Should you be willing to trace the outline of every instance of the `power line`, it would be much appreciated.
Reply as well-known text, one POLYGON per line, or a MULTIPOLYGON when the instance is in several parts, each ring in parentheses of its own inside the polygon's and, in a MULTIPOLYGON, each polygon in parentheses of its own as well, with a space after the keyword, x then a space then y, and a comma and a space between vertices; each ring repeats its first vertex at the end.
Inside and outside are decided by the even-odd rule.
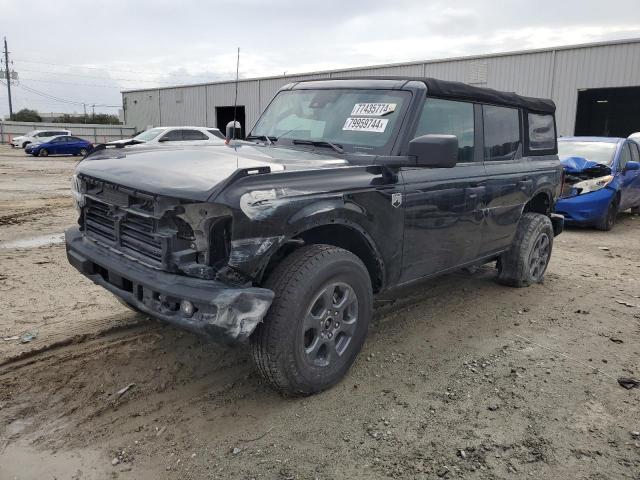
MULTIPOLYGON (((66 99, 59 97, 34 89, 23 84, 18 84, 17 86, 22 89, 48 99, 56 101, 60 103, 64 103, 78 106, 95 105, 96 107, 107 108, 121 108, 121 105, 113 105, 101 104, 90 102, 82 102, 66 99)), ((0 83, 5 84, 1 80, 0 83)))
MULTIPOLYGON (((110 67, 107 69, 114 71, 154 75, 161 75, 180 76, 184 78, 200 78, 205 79, 210 77, 206 75, 192 76, 176 72, 157 72, 133 70, 114 67, 110 67)), ((67 66, 77 68, 82 68, 105 71, 105 67, 96 67, 73 64, 68 64, 28 60, 14 59, 14 61, 25 63, 39 64, 57 66, 67 66)))

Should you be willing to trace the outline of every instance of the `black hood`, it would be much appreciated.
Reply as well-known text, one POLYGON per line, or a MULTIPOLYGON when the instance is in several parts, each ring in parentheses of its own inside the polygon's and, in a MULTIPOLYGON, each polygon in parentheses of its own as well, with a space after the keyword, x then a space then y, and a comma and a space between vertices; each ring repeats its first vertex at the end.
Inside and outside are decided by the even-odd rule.
POLYGON ((333 156, 295 149, 276 147, 264 147, 245 142, 234 145, 206 146, 156 147, 140 146, 99 150, 81 161, 76 169, 76 173, 92 177, 145 192, 198 201, 207 201, 217 185, 239 169, 265 167, 269 167, 273 173, 288 170, 305 170, 342 167, 349 165, 347 161, 333 156))

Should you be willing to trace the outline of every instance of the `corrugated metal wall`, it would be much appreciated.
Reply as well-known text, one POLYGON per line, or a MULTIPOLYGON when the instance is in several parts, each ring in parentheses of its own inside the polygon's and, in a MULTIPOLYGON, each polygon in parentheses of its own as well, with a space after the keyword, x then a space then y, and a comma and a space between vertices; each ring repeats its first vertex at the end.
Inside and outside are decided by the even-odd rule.
MULTIPOLYGON (((440 78, 446 80, 455 80, 531 96, 552 98, 558 106, 557 119, 559 134, 568 135, 574 133, 578 90, 586 88, 605 88, 629 86, 640 86, 640 39, 622 42, 541 50, 537 51, 463 58, 331 71, 285 77, 273 77, 240 81, 238 88, 238 105, 244 105, 248 131, 279 88, 288 83, 302 80, 354 76, 371 76, 390 75, 440 78)), ((122 93, 126 112, 126 123, 141 130, 150 125, 197 125, 216 126, 216 107, 234 105, 235 86, 232 81, 210 84, 122 93)))

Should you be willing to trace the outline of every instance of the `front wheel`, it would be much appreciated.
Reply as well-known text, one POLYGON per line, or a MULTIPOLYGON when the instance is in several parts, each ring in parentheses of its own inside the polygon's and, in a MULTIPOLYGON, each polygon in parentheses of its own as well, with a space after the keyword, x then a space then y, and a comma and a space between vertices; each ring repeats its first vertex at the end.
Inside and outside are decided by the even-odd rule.
POLYGON ((49 154, 48 150, 45 148, 44 148, 39 151, 39 156, 43 157, 47 157, 49 154))
POLYGON ((535 213, 524 213, 520 220, 510 249, 501 256, 498 263, 499 267, 498 281, 502 284, 517 287, 524 287, 536 283, 542 282, 551 256, 554 236, 553 227, 550 219, 546 215, 535 213))
POLYGON ((86 148, 81 148, 79 152, 80 156, 85 157, 87 155, 88 151, 86 148))
POLYGON ((336 384, 347 372, 360 351, 365 340, 372 311, 372 287, 368 271, 360 259, 349 251, 329 245, 312 245, 299 248, 283 260, 264 285, 274 291, 275 298, 264 321, 259 324, 251 338, 253 357, 260 373, 272 388, 285 395, 292 396, 303 396, 322 391, 336 384))
POLYGON ((617 218, 618 212, 618 200, 615 196, 611 201, 604 215, 596 222, 595 227, 596 229, 604 231, 610 231, 613 227, 617 218))

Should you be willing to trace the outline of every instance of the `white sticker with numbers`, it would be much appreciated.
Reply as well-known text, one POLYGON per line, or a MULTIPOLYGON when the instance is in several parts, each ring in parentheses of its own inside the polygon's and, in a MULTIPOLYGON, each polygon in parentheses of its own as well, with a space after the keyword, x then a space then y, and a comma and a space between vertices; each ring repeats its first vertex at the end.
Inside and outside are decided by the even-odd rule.
POLYGON ((382 116, 386 115, 395 111, 397 104, 393 103, 358 103, 354 105, 351 114, 353 116, 382 116))
POLYGON ((389 119, 384 119, 368 117, 361 118, 355 117, 348 117, 345 122, 342 131, 351 131, 374 132, 381 133, 385 131, 389 119))

